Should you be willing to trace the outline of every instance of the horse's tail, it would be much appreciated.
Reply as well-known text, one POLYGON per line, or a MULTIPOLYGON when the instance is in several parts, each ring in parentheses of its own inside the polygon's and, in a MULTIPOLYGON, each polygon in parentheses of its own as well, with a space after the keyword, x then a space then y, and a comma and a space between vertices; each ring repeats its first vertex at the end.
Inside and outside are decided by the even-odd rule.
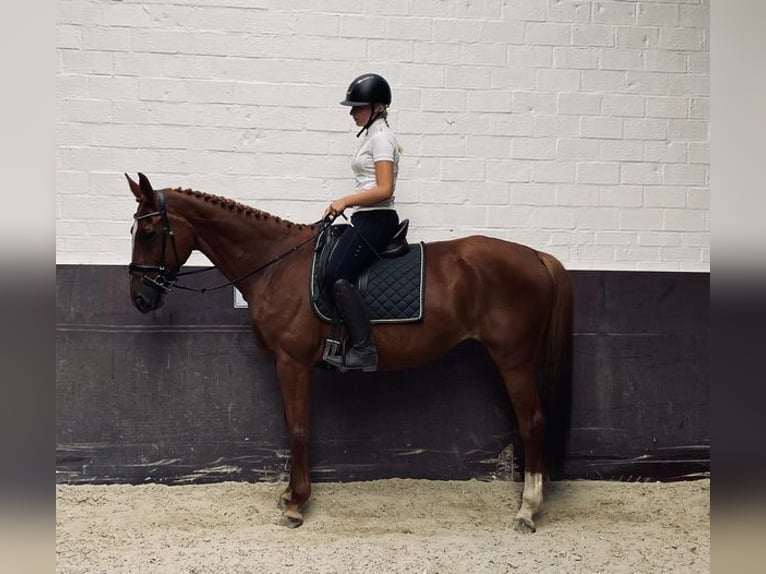
POLYGON ((573 291, 570 276, 561 263, 554 256, 539 251, 538 257, 551 275, 553 282, 553 300, 543 345, 544 358, 540 384, 540 390, 545 424, 544 463, 551 478, 561 477, 569 436, 571 418, 572 388, 573 316, 573 291))

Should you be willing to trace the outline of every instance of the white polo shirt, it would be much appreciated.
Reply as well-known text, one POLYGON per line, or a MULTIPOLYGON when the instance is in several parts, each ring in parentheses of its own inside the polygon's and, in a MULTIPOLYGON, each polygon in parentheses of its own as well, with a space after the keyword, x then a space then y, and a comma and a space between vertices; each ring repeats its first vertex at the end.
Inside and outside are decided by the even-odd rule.
MULTIPOLYGON (((393 184, 395 191, 400 151, 400 147, 394 134, 383 118, 378 118, 369 128, 352 160, 352 167, 356 180, 356 190, 361 191, 376 186, 375 167, 375 161, 392 161, 394 165, 393 184)), ((353 211, 362 211, 382 209, 394 209, 394 194, 390 198, 373 206, 353 207, 353 211)))

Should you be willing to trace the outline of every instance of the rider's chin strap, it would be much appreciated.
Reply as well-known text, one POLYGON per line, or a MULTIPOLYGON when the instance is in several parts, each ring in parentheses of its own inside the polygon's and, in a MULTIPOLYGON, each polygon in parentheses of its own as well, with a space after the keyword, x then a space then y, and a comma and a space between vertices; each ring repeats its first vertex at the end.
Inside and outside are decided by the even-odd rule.
POLYGON ((384 116, 384 112, 380 110, 379 112, 371 114, 370 118, 364 126, 359 131, 356 136, 357 138, 364 132, 369 129, 369 128, 375 121, 381 117, 384 117, 384 122, 385 120, 387 127, 388 125, 387 119, 384 116))

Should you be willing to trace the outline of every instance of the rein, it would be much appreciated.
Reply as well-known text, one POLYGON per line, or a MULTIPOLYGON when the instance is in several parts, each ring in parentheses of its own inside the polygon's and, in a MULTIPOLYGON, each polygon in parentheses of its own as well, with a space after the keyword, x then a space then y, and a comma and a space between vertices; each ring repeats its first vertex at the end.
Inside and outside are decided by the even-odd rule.
POLYGON ((163 228, 161 257, 159 265, 150 265, 130 263, 128 267, 129 274, 142 274, 142 281, 154 289, 168 294, 174 288, 188 291, 204 293, 221 289, 233 285, 267 268, 299 250, 307 244, 317 239, 332 223, 337 216, 329 216, 317 222, 322 224, 319 231, 308 239, 294 246, 254 269, 234 279, 213 287, 194 288, 176 283, 178 277, 207 272, 217 268, 216 266, 198 270, 181 272, 169 273, 165 264, 165 254, 168 238, 170 238, 176 263, 179 261, 174 236, 167 213, 165 193, 157 189, 158 205, 158 211, 142 215, 134 214, 133 218, 136 222, 151 217, 160 216, 163 228), (153 278, 147 277, 146 272, 157 272, 157 276, 153 278))

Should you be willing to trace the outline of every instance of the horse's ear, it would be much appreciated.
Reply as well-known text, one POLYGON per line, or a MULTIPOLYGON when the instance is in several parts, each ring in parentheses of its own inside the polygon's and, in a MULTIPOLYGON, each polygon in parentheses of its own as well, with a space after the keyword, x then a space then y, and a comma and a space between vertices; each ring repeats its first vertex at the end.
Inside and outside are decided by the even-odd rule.
POLYGON ((139 172, 138 174, 139 178, 139 186, 141 199, 145 199, 148 205, 154 205, 155 193, 149 180, 143 173, 139 172))
POLYGON ((140 189, 139 184, 132 179, 127 173, 124 174, 128 182, 131 190, 135 197, 137 201, 141 201, 141 193, 140 189))

